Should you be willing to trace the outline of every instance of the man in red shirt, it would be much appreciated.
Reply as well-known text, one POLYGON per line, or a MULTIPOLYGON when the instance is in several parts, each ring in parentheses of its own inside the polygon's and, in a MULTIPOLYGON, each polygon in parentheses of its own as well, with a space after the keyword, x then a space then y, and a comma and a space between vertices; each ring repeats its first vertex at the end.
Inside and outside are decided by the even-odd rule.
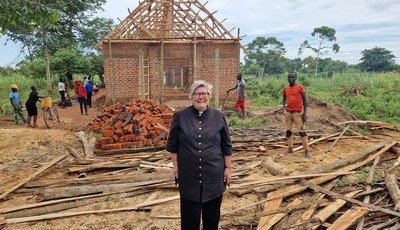
POLYGON ((293 125, 296 130, 300 131, 299 134, 301 138, 306 158, 312 158, 308 148, 308 139, 307 135, 304 131, 304 124, 307 118, 307 105, 306 94, 304 90, 304 86, 300 84, 296 84, 297 74, 293 72, 288 74, 288 79, 289 85, 284 88, 283 93, 283 110, 285 118, 286 135, 288 142, 288 149, 286 153, 293 153, 293 125))

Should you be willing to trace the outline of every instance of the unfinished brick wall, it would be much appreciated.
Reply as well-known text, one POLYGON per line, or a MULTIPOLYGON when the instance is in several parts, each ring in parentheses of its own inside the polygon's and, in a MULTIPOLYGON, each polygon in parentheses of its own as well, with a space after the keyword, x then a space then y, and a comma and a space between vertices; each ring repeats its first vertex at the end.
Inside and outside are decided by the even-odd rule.
MULTIPOLYGON (((108 42, 103 44, 102 51, 104 58, 104 77, 106 85, 107 99, 111 101, 113 94, 115 99, 122 101, 135 97, 139 97, 140 92, 139 85, 140 74, 139 61, 139 52, 142 51, 146 60, 148 60, 150 77, 150 98, 161 100, 163 96, 163 78, 161 68, 161 43, 143 43, 124 41, 126 42, 113 42, 111 47, 112 55, 112 61, 110 64, 110 55, 108 42)), ((216 86, 215 75, 216 77, 216 50, 219 50, 219 89, 220 101, 225 95, 227 90, 235 86, 236 78, 240 65, 239 43, 198 43, 196 46, 196 71, 193 65, 194 53, 194 46, 190 43, 164 43, 163 52, 164 69, 177 67, 178 68, 189 67, 189 86, 193 81, 194 70, 196 73, 196 79, 206 80, 216 86)))

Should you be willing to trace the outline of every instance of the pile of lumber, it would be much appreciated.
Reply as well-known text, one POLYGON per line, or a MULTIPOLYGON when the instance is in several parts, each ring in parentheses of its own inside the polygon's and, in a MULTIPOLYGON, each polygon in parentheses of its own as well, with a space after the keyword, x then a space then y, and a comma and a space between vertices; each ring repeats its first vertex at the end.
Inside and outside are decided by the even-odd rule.
POLYGON ((169 127, 171 123, 173 114, 173 110, 167 106, 162 104, 158 100, 142 99, 131 99, 131 101, 125 105, 118 103, 105 108, 102 114, 98 115, 89 126, 94 132, 102 132, 103 136, 97 140, 95 147, 102 150, 112 150, 127 149, 135 147, 164 146, 168 137, 169 127))

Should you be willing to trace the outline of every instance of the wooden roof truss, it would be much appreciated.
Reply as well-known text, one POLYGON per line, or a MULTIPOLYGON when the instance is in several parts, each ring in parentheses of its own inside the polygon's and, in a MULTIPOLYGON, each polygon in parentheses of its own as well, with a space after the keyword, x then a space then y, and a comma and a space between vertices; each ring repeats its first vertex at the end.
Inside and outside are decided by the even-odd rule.
POLYGON ((198 0, 145 0, 140 2, 137 8, 132 12, 103 39, 120 40, 143 39, 173 39, 184 40, 196 38, 203 39, 236 39, 214 16, 215 12, 211 13, 205 8, 205 4, 200 3, 198 0))

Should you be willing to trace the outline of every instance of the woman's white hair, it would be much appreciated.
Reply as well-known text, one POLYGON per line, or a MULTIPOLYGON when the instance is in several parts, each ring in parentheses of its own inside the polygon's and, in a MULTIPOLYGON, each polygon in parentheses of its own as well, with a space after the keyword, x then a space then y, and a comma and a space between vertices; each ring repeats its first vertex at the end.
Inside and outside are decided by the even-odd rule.
POLYGON ((203 80, 196 80, 191 86, 190 92, 189 95, 189 99, 192 100, 192 97, 196 89, 200 87, 204 87, 206 88, 208 93, 209 93, 209 98, 211 98, 212 94, 213 85, 203 80))

